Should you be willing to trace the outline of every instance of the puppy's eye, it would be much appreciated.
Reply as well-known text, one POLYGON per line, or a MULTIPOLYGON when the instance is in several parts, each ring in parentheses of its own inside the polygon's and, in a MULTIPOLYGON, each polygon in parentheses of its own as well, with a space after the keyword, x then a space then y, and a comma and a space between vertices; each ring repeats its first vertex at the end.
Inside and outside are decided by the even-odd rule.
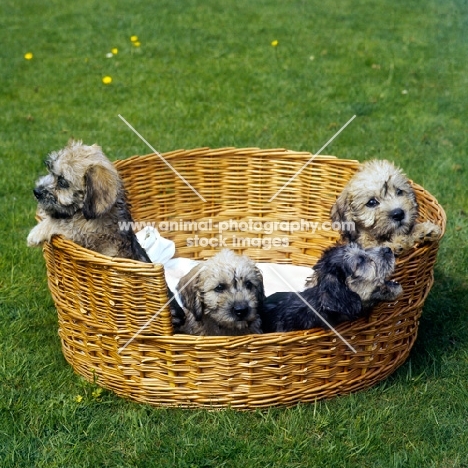
POLYGON ((398 196, 402 196, 406 193, 403 190, 399 189, 396 190, 396 195, 398 196))
POLYGON ((380 203, 375 198, 371 198, 366 204, 367 207, 372 208, 377 207, 380 203))
POLYGON ((253 283, 249 280, 248 279, 245 283, 245 287, 247 290, 251 290, 254 286, 253 283))
POLYGON ((226 287, 226 285, 221 283, 217 285, 214 289, 215 292, 220 293, 224 291, 225 291, 226 287))
POLYGON ((61 176, 59 176, 57 182, 57 187, 62 189, 66 189, 69 188, 69 184, 66 180, 66 179, 61 176))

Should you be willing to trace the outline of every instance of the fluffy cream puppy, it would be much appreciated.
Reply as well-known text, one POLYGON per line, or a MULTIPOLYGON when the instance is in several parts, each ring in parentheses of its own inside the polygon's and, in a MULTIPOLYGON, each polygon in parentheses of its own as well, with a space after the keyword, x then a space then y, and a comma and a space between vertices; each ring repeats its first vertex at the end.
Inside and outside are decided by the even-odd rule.
POLYGON ((65 148, 51 153, 45 163, 49 173, 38 180, 33 191, 38 203, 38 213, 40 221, 29 233, 27 240, 28 246, 38 246, 56 235, 61 235, 88 249, 113 257, 120 257, 149 262, 147 254, 137 241, 131 226, 132 218, 126 202, 123 184, 116 169, 97 145, 88 146, 79 141, 71 140, 65 148))
POLYGON ((334 204, 331 211, 331 217, 334 222, 340 222, 343 228, 341 234, 344 241, 359 243, 364 248, 380 246, 386 246, 391 248, 395 255, 399 255, 409 250, 416 244, 438 240, 441 234, 440 227, 429 221, 421 223, 416 222, 418 215, 418 206, 415 194, 410 182, 401 170, 389 161, 383 160, 372 160, 361 165, 357 172, 350 180, 334 204))

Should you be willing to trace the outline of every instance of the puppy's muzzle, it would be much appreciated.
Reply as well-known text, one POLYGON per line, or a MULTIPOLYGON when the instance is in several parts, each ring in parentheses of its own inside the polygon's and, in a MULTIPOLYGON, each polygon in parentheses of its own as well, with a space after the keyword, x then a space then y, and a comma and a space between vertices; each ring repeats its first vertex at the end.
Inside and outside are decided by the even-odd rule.
POLYGON ((387 266, 388 267, 393 267, 395 260, 395 256, 391 248, 389 247, 381 247, 380 250, 380 256, 382 260, 387 266))
POLYGON ((405 216, 405 212, 403 209, 399 208, 392 210, 389 214, 390 219, 398 223, 400 223, 404 220, 405 216))
POLYGON ((33 191, 33 193, 36 199, 39 201, 43 200, 45 196, 44 191, 42 188, 34 188, 33 191))
POLYGON ((55 206, 57 202, 56 197, 46 188, 42 186, 39 186, 33 189, 33 193, 38 202, 43 206, 47 206, 51 205, 55 206))
POLYGON ((250 310, 250 309, 247 303, 243 302, 239 303, 237 303, 233 306, 232 311, 234 315, 238 321, 242 321, 246 319, 249 314, 250 310))
POLYGON ((394 256, 392 251, 390 247, 382 247, 381 250, 381 254, 384 259, 386 259, 390 258, 390 259, 394 256))

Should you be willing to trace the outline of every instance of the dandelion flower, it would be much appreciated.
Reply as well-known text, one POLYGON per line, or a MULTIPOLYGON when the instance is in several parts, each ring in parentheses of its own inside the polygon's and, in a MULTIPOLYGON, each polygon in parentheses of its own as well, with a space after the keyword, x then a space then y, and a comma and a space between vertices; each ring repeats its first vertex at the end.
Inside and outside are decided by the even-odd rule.
POLYGON ((134 43, 133 41, 133 45, 136 47, 140 47, 141 43, 139 41, 135 41, 134 43))
POLYGON ((278 46, 279 42, 278 40, 274 40, 271 42, 271 46, 276 47, 278 46))
POLYGON ((137 42, 138 40, 138 36, 134 35, 130 37, 131 42, 137 42))
POLYGON ((29 52, 25 54, 24 57, 27 60, 31 60, 33 58, 33 54, 30 52, 29 52))
POLYGON ((77 397, 76 395, 74 399, 75 401, 75 402, 79 403, 83 400, 83 396, 79 395, 77 395, 77 397))
POLYGON ((92 392, 92 397, 96 399, 100 397, 103 391, 102 388, 98 388, 92 392))
POLYGON ((106 76, 102 78, 102 82, 105 84, 110 84, 112 82, 112 78, 110 76, 106 76))
POLYGON ((111 53, 115 55, 118 54, 118 49, 116 48, 112 48, 111 51, 111 53))

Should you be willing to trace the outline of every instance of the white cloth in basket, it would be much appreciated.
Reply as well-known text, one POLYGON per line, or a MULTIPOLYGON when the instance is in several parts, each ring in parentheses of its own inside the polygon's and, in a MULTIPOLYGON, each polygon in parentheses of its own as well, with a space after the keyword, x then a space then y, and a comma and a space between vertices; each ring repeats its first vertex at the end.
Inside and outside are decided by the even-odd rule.
POLYGON ((161 263, 163 265, 173 257, 175 253, 175 246, 174 242, 162 237, 157 229, 148 225, 135 234, 140 245, 144 248, 150 259, 154 263, 161 263))

